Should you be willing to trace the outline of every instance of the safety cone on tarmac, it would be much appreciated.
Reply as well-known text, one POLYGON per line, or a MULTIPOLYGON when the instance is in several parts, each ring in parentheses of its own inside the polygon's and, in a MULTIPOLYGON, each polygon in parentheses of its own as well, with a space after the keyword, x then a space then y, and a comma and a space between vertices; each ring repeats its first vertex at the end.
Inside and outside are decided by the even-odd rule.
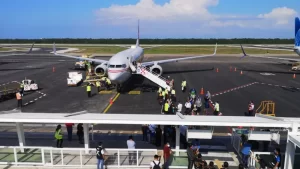
POLYGON ((202 86, 200 93, 200 95, 204 95, 204 90, 202 86))
POLYGON ((110 105, 114 104, 113 103, 113 98, 110 98, 110 105))
POLYGON ((293 79, 297 78, 296 77, 296 74, 293 74, 293 79))

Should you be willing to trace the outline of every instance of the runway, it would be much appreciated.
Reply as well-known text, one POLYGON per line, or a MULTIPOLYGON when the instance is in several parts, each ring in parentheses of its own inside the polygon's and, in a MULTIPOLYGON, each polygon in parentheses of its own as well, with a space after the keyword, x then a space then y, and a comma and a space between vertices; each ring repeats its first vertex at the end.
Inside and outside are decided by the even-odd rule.
MULTIPOLYGON (((300 101, 297 99, 299 96, 300 82, 297 76, 293 80, 293 73, 288 70, 292 67, 286 64, 279 63, 275 60, 254 58, 245 58, 241 60, 239 57, 221 56, 206 58, 162 65, 164 72, 163 77, 169 76, 175 80, 175 87, 177 98, 184 103, 189 93, 180 92, 180 84, 183 79, 187 80, 188 90, 193 87, 199 93, 202 86, 205 93, 208 89, 213 96, 212 101, 219 101, 221 112, 226 116, 242 116, 247 109, 248 103, 252 99, 257 109, 261 101, 268 100, 274 101, 276 105, 275 110, 276 116, 287 117, 299 117, 298 113, 300 101)), ((92 93, 96 94, 92 98, 88 98, 84 87, 68 87, 66 82, 67 72, 73 71, 75 60, 47 54, 40 54, 4 57, 0 58, 0 84, 15 81, 20 81, 26 78, 35 80, 39 85, 41 89, 39 92, 33 92, 23 97, 23 104, 28 103, 23 107, 22 111, 26 112, 65 113, 77 112, 86 110, 90 112, 97 113, 134 114, 161 114, 161 108, 156 99, 157 95, 156 92, 145 92, 141 91, 142 86, 148 86, 157 87, 157 85, 139 75, 135 75, 129 84, 127 92, 119 94, 114 103, 108 108, 109 99, 117 95, 116 91, 108 94, 98 94, 94 88, 92 93), (52 71, 54 66, 55 72, 52 71)), ((140 126, 119 126, 104 125, 95 127, 96 129, 111 130, 139 130, 140 126)), ((12 99, 1 103, 0 111, 16 109, 16 100, 12 99)), ((149 61, 155 59, 164 59, 170 57, 147 57, 146 55, 145 60, 149 61)), ((102 56, 101 59, 109 59, 109 56, 102 56)))

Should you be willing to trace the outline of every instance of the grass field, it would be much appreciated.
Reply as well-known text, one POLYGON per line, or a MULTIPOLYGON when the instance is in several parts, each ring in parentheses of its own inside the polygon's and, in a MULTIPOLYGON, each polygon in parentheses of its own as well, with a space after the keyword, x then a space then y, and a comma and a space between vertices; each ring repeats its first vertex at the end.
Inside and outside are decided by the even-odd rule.
POLYGON ((8 48, 1 48, 0 46, 0 51, 10 51, 12 49, 8 48))
MULTIPOLYGON (((159 47, 150 49, 145 49, 145 54, 212 54, 214 50, 214 47, 210 46, 198 46, 200 47, 194 46, 161 46, 163 47, 159 47)), ((77 52, 79 53, 83 53, 89 55, 96 53, 99 54, 111 54, 119 52, 125 49, 125 48, 109 46, 105 47, 104 46, 100 47, 86 47, 76 46, 75 47, 81 49, 77 52)), ((294 52, 276 50, 254 49, 245 49, 247 53, 252 54, 268 54, 266 53, 273 54, 294 54, 294 52)), ((218 46, 217 54, 239 54, 242 52, 240 48, 236 47, 234 47, 218 46)))

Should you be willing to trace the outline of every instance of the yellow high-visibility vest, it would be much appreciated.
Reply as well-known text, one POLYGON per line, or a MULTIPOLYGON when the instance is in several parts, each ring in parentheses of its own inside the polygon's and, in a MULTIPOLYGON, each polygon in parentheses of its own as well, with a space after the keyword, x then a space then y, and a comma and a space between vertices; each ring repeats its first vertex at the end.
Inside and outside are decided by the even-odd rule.
POLYGON ((165 91, 162 91, 162 96, 165 97, 165 91))
POLYGON ((182 85, 182 87, 186 87, 186 81, 182 81, 181 87, 182 85))
POLYGON ((63 136, 60 128, 59 130, 55 132, 55 137, 58 141, 59 140, 63 138, 63 136))
POLYGON ((91 91, 91 86, 88 85, 86 91, 87 89, 87 92, 91 91))
POLYGON ((169 92, 166 88, 165 90, 165 94, 168 94, 169 92))
POLYGON ((162 88, 160 86, 158 92, 159 93, 163 92, 162 91, 162 88))
POLYGON ((175 91, 176 90, 172 89, 171 94, 174 95, 175 95, 175 91))
POLYGON ((109 78, 106 78, 106 81, 110 86, 111 82, 109 78))
POLYGON ((97 81, 96 84, 97 87, 100 87, 101 85, 99 81, 97 81))
POLYGON ((169 109, 169 104, 166 102, 164 106, 164 111, 168 111, 169 109))
POLYGON ((214 108, 215 108, 216 111, 219 111, 220 110, 219 105, 220 104, 216 103, 214 108))

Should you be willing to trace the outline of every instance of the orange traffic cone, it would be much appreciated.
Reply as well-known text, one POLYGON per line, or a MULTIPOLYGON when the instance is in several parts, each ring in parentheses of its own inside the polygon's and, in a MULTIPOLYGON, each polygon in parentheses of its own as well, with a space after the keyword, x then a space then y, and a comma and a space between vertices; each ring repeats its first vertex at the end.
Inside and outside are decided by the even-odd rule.
POLYGON ((55 67, 53 67, 52 72, 55 72, 55 67))
POLYGON ((113 103, 113 98, 110 98, 110 105, 114 104, 113 103))
POLYGON ((204 95, 204 90, 202 86, 200 93, 200 95, 204 95))
POLYGON ((219 69, 217 67, 216 72, 219 72, 219 69))
POLYGON ((296 77, 295 73, 294 75, 293 73, 293 79, 297 78, 296 77))
POLYGON ((235 68, 234 70, 236 73, 237 69, 237 68, 235 68))
POLYGON ((243 74, 242 69, 240 73, 242 75, 243 74))

